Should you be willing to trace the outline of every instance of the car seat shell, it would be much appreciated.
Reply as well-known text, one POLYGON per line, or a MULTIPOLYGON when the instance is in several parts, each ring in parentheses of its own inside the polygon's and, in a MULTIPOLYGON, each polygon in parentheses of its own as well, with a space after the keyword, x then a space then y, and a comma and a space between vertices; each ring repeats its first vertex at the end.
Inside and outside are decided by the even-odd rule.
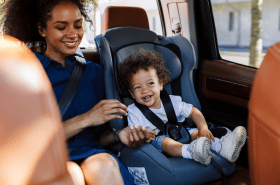
MULTIPOLYGON (((132 27, 121 27, 108 30, 102 35, 98 35, 95 39, 97 47, 97 51, 100 55, 101 63, 104 69, 104 77, 106 82, 105 87, 106 98, 119 100, 127 105, 133 101, 129 97, 119 90, 117 83, 117 69, 118 63, 122 62, 129 55, 142 49, 147 50, 156 51, 163 55, 167 67, 171 72, 172 82, 180 78, 176 85, 176 88, 181 88, 183 102, 191 103, 200 110, 200 105, 194 87, 192 77, 192 72, 195 60, 194 50, 192 45, 186 38, 179 36, 166 37, 158 36, 151 31, 145 29, 132 27), (179 53, 173 49, 170 49, 170 45, 176 46, 179 50, 179 53)), ((167 157, 149 144, 145 144, 137 149, 124 147, 121 151, 121 160, 129 167, 138 167, 143 166, 145 167, 150 184, 201 184, 217 180, 221 178, 220 174, 211 164, 207 167, 188 159, 171 157, 167 157)), ((235 164, 230 162, 213 152, 213 157, 222 168, 226 176, 234 172, 235 164)), ((121 129, 126 125, 120 120, 111 120, 110 127, 117 129, 121 129)), ((168 85, 164 87, 171 94, 173 94, 174 87, 168 85)), ((187 120, 190 126, 192 124, 191 120, 187 120)))

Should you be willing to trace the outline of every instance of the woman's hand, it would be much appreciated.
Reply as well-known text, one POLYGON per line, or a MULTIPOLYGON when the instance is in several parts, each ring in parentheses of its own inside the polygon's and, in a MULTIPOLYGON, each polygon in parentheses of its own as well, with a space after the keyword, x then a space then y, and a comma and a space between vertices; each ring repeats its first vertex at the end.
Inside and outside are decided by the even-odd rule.
POLYGON ((211 142, 211 139, 214 143, 215 141, 215 139, 211 131, 207 128, 203 127, 203 128, 198 129, 198 132, 196 140, 197 139, 200 137, 207 137, 211 142))
POLYGON ((119 100, 112 99, 110 100, 103 100, 101 101, 97 104, 90 110, 86 113, 86 119, 89 127, 90 126, 96 126, 104 124, 104 123, 113 119, 122 119, 122 116, 117 114, 117 113, 121 114, 125 116, 127 115, 127 107, 123 104, 118 101, 119 100))
POLYGON ((148 142, 146 143, 153 141, 157 133, 158 132, 148 129, 144 128, 146 127, 136 126, 137 125, 133 126, 127 127, 117 132, 117 135, 120 141, 129 147, 136 147, 141 146, 143 143, 148 142))
POLYGON ((113 100, 102 100, 86 113, 82 114, 68 120, 64 121, 64 125, 66 137, 69 138, 75 135, 81 131, 85 128, 91 126, 96 126, 101 125, 110 120, 115 119, 122 119, 122 116, 115 114, 117 113, 121 114, 125 116, 127 115, 127 107, 123 104, 116 100, 112 99, 113 100))

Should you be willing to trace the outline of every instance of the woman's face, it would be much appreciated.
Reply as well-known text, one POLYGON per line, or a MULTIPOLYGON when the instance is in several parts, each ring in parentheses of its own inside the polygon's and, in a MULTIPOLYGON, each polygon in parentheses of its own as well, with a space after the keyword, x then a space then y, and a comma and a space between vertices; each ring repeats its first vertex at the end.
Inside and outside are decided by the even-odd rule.
POLYGON ((47 46, 46 50, 45 55, 52 59, 59 61, 64 59, 68 56, 75 53, 81 41, 83 36, 82 19, 81 13, 78 7, 74 3, 70 2, 63 2, 58 5, 54 7, 50 14, 51 18, 46 22, 46 28, 42 29, 39 28, 40 35, 45 38, 47 46))

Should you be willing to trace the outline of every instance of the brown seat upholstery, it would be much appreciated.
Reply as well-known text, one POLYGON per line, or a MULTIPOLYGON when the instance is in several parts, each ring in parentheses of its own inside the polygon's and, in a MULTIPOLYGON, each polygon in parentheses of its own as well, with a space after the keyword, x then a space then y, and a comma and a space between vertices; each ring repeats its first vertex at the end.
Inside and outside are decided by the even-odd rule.
POLYGON ((50 82, 41 64, 31 50, 17 40, 11 37, 1 35, 0 38, 0 157, 0 185, 49 184, 72 185, 73 181, 67 169, 67 151, 58 108, 50 82))
POLYGON ((270 47, 260 67, 257 71, 254 81, 249 104, 249 115, 248 132, 249 140, 248 138, 249 153, 250 175, 251 184, 257 184, 261 185, 266 184, 280 184, 280 178, 279 174, 280 170, 280 84, 279 86, 280 78, 280 43, 277 43, 271 47, 270 47))
POLYGON ((103 34, 106 30, 117 27, 123 27, 127 26, 136 27, 147 29, 149 29, 149 25, 148 18, 146 11, 142 8, 138 7, 115 6, 108 6, 105 10, 103 16, 102 14, 101 29, 101 33, 103 34))

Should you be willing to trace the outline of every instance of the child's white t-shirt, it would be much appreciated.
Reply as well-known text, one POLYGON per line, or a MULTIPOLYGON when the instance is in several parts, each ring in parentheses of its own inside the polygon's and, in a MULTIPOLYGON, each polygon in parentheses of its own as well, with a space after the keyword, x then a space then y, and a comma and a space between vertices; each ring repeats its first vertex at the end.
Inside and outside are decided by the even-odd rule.
MULTIPOLYGON (((144 127, 150 127, 151 130, 156 129, 159 131, 142 113, 136 106, 134 103, 128 106, 128 114, 127 118, 129 127, 131 125, 136 125, 144 127)), ((170 98, 173 105, 178 122, 183 122, 190 114, 192 110, 193 106, 194 105, 183 102, 181 97, 179 96, 170 95, 170 98)), ((158 109, 149 109, 153 112, 165 123, 168 121, 162 102, 161 103, 161 107, 158 109)))

